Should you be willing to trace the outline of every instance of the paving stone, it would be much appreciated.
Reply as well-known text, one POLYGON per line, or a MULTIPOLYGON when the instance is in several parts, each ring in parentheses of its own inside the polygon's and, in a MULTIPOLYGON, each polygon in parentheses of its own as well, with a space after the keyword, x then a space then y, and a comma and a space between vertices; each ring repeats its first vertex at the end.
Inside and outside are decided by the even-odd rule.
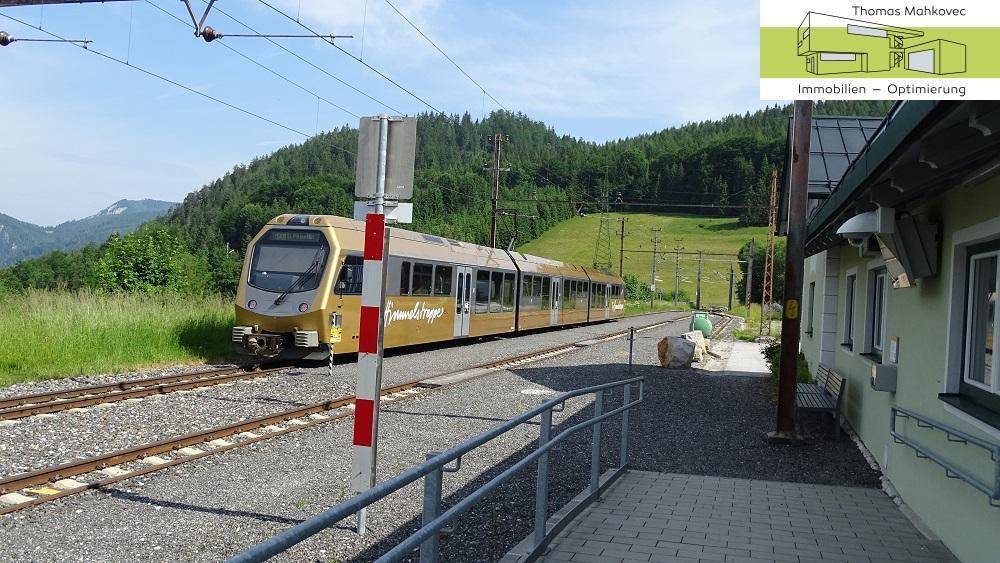
POLYGON ((574 561, 716 561, 730 563, 830 561, 866 562, 878 560, 915 562, 956 560, 942 544, 925 539, 886 496, 877 491, 846 487, 752 481, 698 476, 631 471, 611 487, 603 500, 589 508, 556 539, 561 542, 557 561, 565 560, 563 552, 575 552, 574 561))

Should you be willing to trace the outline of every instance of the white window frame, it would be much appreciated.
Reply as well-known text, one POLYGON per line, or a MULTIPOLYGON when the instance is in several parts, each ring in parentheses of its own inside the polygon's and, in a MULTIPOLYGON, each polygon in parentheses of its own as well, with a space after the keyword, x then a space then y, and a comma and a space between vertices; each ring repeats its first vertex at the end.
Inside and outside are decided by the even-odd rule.
POLYGON ((972 314, 974 285, 973 280, 973 264, 978 260, 990 258, 996 258, 997 262, 996 286, 994 290, 1000 293, 1000 249, 973 255, 969 257, 965 267, 965 277, 968 287, 966 291, 965 309, 963 314, 965 327, 964 335, 966 344, 962 368, 962 379, 965 383, 988 392, 1000 395, 1000 362, 997 362, 996 347, 1000 333, 1000 304, 995 305, 994 310, 993 340, 994 344, 994 350, 992 364, 991 384, 987 385, 969 377, 972 364, 973 345, 972 338, 972 314))
POLYGON ((888 278, 886 270, 882 269, 874 271, 874 276, 873 299, 877 297, 872 304, 872 313, 873 317, 872 330, 872 349, 880 354, 883 353, 885 345, 885 339, 887 283, 888 278), (878 314, 876 319, 876 306, 878 314))
POLYGON ((808 321, 806 334, 812 338, 814 331, 815 306, 816 288, 816 282, 812 281, 809 285, 809 301, 807 313, 808 315, 808 321))
POLYGON ((845 304, 843 313, 844 317, 842 345, 852 350, 854 349, 855 341, 855 333, 854 329, 855 315, 855 308, 857 301, 857 269, 852 269, 847 272, 845 279, 845 304))
POLYGON ((888 276, 884 265, 881 261, 878 265, 870 265, 868 273, 867 289, 866 293, 864 349, 864 353, 868 354, 881 355, 884 349, 885 342, 888 288, 888 276), (876 340, 876 321, 875 317, 876 309, 876 293, 880 277, 883 281, 881 289, 881 317, 878 327, 879 341, 876 340))

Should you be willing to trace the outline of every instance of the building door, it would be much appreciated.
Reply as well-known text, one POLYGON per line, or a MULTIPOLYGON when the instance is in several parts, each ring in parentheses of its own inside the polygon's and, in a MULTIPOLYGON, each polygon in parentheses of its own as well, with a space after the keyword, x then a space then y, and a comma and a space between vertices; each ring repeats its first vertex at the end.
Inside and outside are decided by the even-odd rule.
POLYGON ((454 337, 468 336, 470 331, 472 283, 471 274, 473 268, 465 266, 457 266, 457 288, 455 308, 455 316, 454 337))
POLYGON ((907 69, 928 73, 935 73, 935 51, 931 49, 908 53, 907 69))
POLYGON ((559 314, 561 306, 561 292, 562 282, 560 277, 553 277, 551 281, 550 320, 550 326, 554 326, 559 324, 559 314))

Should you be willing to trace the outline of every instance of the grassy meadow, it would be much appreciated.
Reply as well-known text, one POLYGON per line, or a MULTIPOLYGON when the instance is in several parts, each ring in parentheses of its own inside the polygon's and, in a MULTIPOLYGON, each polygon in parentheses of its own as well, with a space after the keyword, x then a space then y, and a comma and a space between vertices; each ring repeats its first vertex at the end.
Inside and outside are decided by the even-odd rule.
MULTIPOLYGON (((675 276, 675 254, 673 250, 678 238, 683 252, 721 253, 734 256, 745 242, 755 237, 759 244, 766 243, 767 227, 742 227, 736 218, 721 218, 674 214, 627 213, 610 215, 614 219, 623 216, 627 217, 623 269, 625 273, 633 273, 648 284, 653 257, 651 240, 654 228, 660 229, 657 266, 656 285, 659 290, 672 294, 675 276), (641 250, 649 252, 628 252, 628 250, 641 250)), ((600 215, 588 215, 561 222, 535 240, 521 246, 518 250, 528 253, 582 265, 590 265, 594 262, 595 245, 600 225, 600 215)), ((702 265, 702 306, 728 305, 730 261, 722 256, 705 256, 702 265)), ((694 299, 697 281, 697 255, 680 255, 680 288, 694 299)), ((618 233, 620 223, 611 221, 611 253, 614 273, 618 271, 620 242, 618 233)), ((742 277, 737 264, 733 263, 736 279, 742 277)))
POLYGON ((0 295, 0 327, 5 327, 0 343, 0 386, 26 381, 78 375, 113 372, 157 366, 224 359, 231 355, 230 334, 234 314, 231 300, 216 296, 206 297, 175 294, 114 294, 91 292, 30 291, 23 294, 0 295))

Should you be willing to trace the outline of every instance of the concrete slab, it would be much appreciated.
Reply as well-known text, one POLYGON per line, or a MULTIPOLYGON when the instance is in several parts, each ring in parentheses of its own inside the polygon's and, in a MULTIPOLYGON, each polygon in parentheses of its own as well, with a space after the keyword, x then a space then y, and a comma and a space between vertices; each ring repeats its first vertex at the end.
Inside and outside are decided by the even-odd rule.
POLYGON ((103 474, 109 477, 116 477, 128 474, 128 472, 119 466, 111 466, 98 470, 103 474))
POLYGON ((80 481, 70 478, 65 478, 52 483, 52 486, 57 489, 64 490, 71 490, 85 487, 87 485, 80 481))
POLYGON ((727 360, 723 374, 725 375, 751 377, 770 377, 770 371, 765 361, 760 344, 752 342, 737 341, 732 344, 732 349, 727 360))
POLYGON ((21 504, 35 500, 33 497, 28 496, 15 492, 0 495, 0 505, 14 505, 21 504))

